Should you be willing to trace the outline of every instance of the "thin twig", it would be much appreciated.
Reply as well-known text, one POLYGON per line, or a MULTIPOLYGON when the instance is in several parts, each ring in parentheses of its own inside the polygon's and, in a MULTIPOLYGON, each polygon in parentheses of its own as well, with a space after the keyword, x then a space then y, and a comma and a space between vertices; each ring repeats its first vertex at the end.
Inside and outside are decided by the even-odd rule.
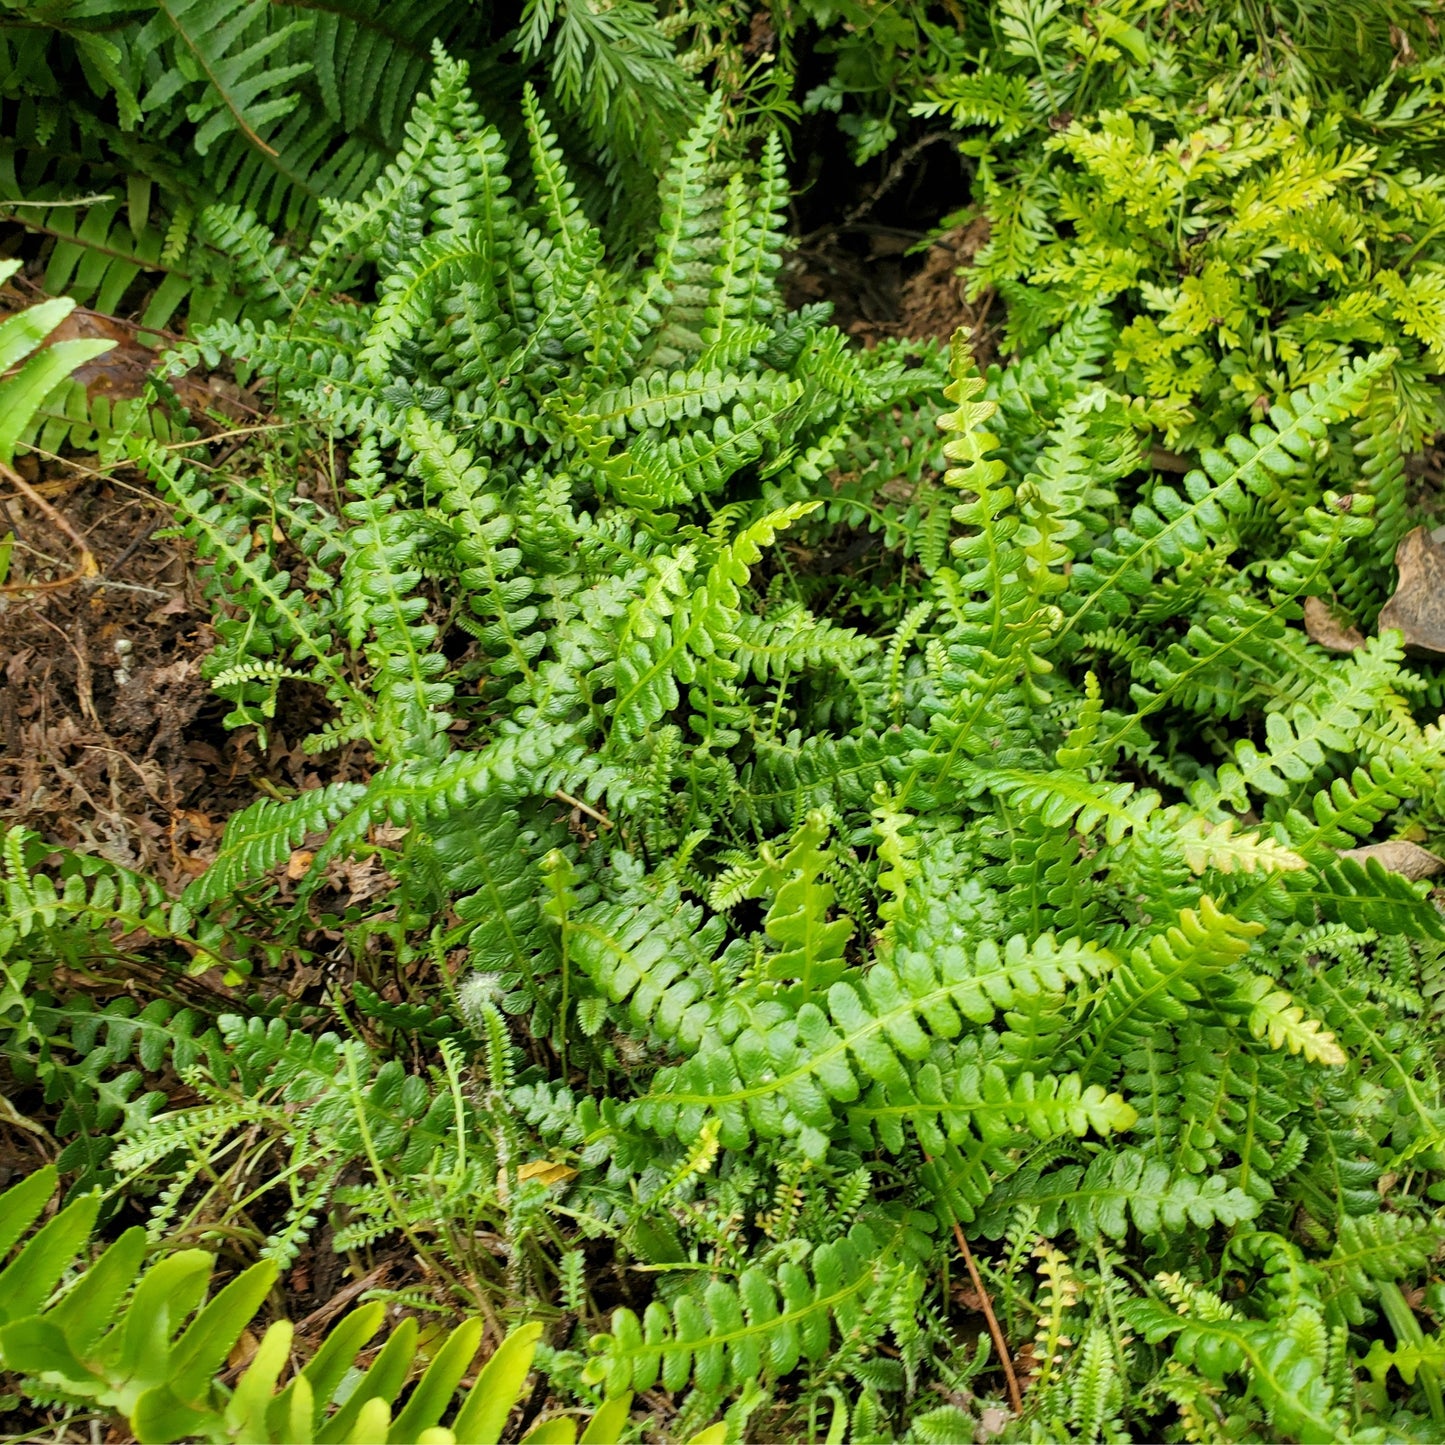
POLYGON ((604 828, 609 830, 614 827, 612 820, 583 801, 560 789, 556 789, 552 795, 556 799, 573 807, 593 818, 604 828))
POLYGON ((165 519, 158 516, 148 521, 137 532, 119 556, 110 563, 107 569, 107 573, 114 573, 122 567, 161 525, 165 519))
POLYGON ((956 1219, 953 1223, 954 1233, 975 1290, 981 1300, 988 1329, 1004 1371, 1011 1407, 1016 1415, 1022 1414, 1022 1396, 1006 1341, 992 1307, 990 1297, 984 1286, 969 1245, 959 1223, 956 1219))
POLYGON ((4 462, 0 462, 0 475, 40 510, 45 517, 71 540, 79 554, 77 571, 69 578, 46 584, 7 584, 5 591, 33 590, 50 590, 76 581, 99 576, 99 567, 86 542, 65 517, 56 509, 17 472, 4 462))
POLYGON ((392 1261, 386 1261, 335 1293, 330 1298, 295 1325, 295 1336, 302 1337, 326 1324, 360 1294, 382 1282, 393 1266, 392 1261))
POLYGON ((153 587, 119 581, 104 577, 91 580, 88 586, 96 588, 129 592, 163 599, 168 601, 178 594, 153 587))

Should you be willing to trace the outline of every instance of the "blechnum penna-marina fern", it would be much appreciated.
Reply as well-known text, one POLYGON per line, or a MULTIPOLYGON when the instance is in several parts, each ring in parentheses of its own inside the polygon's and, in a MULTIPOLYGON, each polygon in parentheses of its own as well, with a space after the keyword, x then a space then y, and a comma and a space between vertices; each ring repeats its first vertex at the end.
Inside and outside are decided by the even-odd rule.
MULTIPOLYGON (((303 930, 333 862, 371 853, 397 881, 355 961, 375 979, 378 949, 416 983, 402 1000, 351 989, 366 1037, 225 1019, 233 1060, 192 1052, 184 1067, 204 1104, 131 1118, 113 1163, 161 1181, 158 1229, 215 1186, 194 1163, 240 1139, 297 1142, 279 1258, 324 1216, 344 1248, 398 1232, 426 1263, 430 1296, 562 1305, 582 1323, 547 1359, 556 1379, 581 1392, 669 1391, 684 1435, 727 1405, 732 1437, 805 1438, 823 1409, 854 1439, 973 1438, 976 1409, 1003 1389, 988 1348, 959 1345, 955 1231, 976 1242, 1007 1340, 1035 1345, 1019 1438, 1261 1438, 1383 1438, 1440 1428, 1439 1345, 1422 1335, 1397 1282, 1424 1279, 1445 1148, 1437 1046, 1442 921, 1424 886, 1342 853, 1365 841, 1438 835, 1445 770, 1437 681, 1387 634, 1342 657, 1313 645, 1300 623, 1306 598, 1384 600, 1372 555, 1371 450, 1353 448, 1394 357, 1382 350, 1309 383, 1167 482, 1147 466, 1150 407, 1097 382, 1115 333, 1100 312, 1078 314, 1038 350, 981 378, 965 347, 851 349, 820 308, 790 314, 778 299, 784 176, 776 139, 735 175, 715 160, 716 102, 672 157, 646 266, 617 265, 579 205, 541 105, 527 96, 525 156, 510 154, 444 56, 393 165, 294 257, 248 217, 228 218, 255 258, 250 322, 213 324, 177 362, 229 353, 267 380, 320 462, 273 489, 203 447, 135 446, 208 568, 220 642, 208 667, 235 724, 271 730, 282 689, 308 689, 328 710, 307 748, 365 747, 370 775, 255 804, 229 822, 218 859, 166 914, 167 938, 201 925, 210 950, 262 919, 303 930), (581 1251, 606 1248, 635 1269, 606 1319, 579 1280, 581 1251), (311 854, 296 903, 282 904, 271 871, 311 854), (371 1053, 403 1039, 415 1068, 371 1053)), ((20 859, 8 885, 36 949, 66 941, 43 870, 20 859)), ((233 959, 264 983, 264 956, 233 959)))
POLYGON ((408 114, 427 77, 433 40, 476 58, 483 82, 512 123, 526 75, 547 87, 574 146, 591 160, 584 179, 591 198, 622 233, 638 224, 637 204, 700 94, 646 0, 619 0, 604 10, 566 0, 502 7, 415 0, 399 8, 376 0, 330 0, 324 5, 236 0, 7 0, 0 7, 0 221, 19 225, 48 248, 44 287, 110 314, 134 305, 147 329, 234 313, 257 261, 231 226, 233 209, 251 210, 300 238, 310 237, 324 204, 353 200, 375 180, 404 136, 408 114))

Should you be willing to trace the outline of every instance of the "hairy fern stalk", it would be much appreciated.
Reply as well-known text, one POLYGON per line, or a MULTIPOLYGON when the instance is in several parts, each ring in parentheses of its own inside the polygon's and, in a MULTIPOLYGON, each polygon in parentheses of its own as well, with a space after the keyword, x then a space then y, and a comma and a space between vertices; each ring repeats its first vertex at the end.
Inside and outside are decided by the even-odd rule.
MULTIPOLYGON (((396 1303, 554 1322, 539 1358, 555 1391, 593 1409, 631 1394, 668 1409, 667 1438, 907 1440, 1432 1439, 1445 1427, 1435 1320, 1445 1126, 1439 1066, 1443 921, 1427 885, 1352 852, 1371 841, 1438 839, 1445 791, 1441 676, 1386 631, 1346 654, 1316 646, 1301 622, 1311 598, 1373 616, 1386 595, 1370 478, 1397 435, 1387 397, 1397 352, 1361 349, 1160 478, 1148 465, 1152 407, 1099 379, 1120 338, 1105 311, 1083 308, 1013 364, 978 375, 966 345, 851 347, 819 307, 790 313, 778 297, 785 181, 778 137, 734 171, 718 160, 719 101, 703 109, 668 165, 645 267, 611 258, 567 173, 546 110, 529 91, 512 153, 442 54, 393 162, 295 254, 239 207, 207 214, 246 278, 246 308, 172 353, 176 368, 227 355, 269 385, 307 463, 282 470, 136 432, 127 441, 206 567, 219 641, 207 669, 233 724, 266 733, 301 692, 324 719, 305 746, 369 757, 365 775, 258 802, 230 820, 217 861, 178 898, 99 860, 56 855, 18 829, 8 840, 0 950, 10 1068, 73 1112, 70 1169, 146 1192, 150 1241, 227 1239, 283 1268, 314 1238, 362 1262, 382 1243, 417 1263, 396 1303), (246 1011, 81 1006, 65 990, 70 971, 137 948, 254 991, 246 1011), (314 934, 333 864, 365 855, 390 872, 390 894, 333 929, 352 966, 328 1010, 291 1005, 277 986, 288 953, 314 934), (191 1089, 182 1107, 142 1088, 170 1065, 191 1089), (997 1327, 978 1328, 979 1288, 961 1285, 963 1239, 997 1327)), ((84 1402, 73 1376, 37 1366, 30 1386, 45 1400, 84 1402)))

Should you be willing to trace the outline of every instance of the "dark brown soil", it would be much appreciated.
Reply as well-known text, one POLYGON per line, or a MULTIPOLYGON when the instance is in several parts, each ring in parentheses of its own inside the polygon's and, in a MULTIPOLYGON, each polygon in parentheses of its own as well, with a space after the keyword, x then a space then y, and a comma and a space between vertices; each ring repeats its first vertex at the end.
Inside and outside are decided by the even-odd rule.
POLYGON ((225 818, 266 791, 316 785, 316 763, 292 746, 284 716, 263 755, 252 730, 229 733, 220 725, 225 708, 201 674, 201 662, 213 643, 209 608, 183 543, 155 535, 169 520, 149 488, 138 478, 98 476, 83 458, 42 462, 32 455, 18 459, 18 475, 85 541, 99 570, 97 577, 75 578, 75 543, 31 498, 0 482, 0 536, 14 534, 9 576, 0 595, 0 826, 24 824, 56 843, 102 854, 126 866, 157 875, 171 889, 182 887, 212 857, 225 818))

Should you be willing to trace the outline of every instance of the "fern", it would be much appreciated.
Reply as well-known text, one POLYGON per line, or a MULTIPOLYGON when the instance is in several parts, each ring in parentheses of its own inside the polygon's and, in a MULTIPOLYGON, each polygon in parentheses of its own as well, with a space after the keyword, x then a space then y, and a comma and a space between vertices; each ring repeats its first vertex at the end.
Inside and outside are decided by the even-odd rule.
MULTIPOLYGON (((611 1430, 790 1438, 1386 1438, 1440 1423, 1439 1369, 1408 1301, 1428 1310, 1445 1133, 1438 1040, 1442 919, 1431 885, 1345 853, 1387 840, 1435 849, 1442 826, 1439 668, 1387 638, 1335 652, 1311 639, 1318 599, 1367 629, 1392 585, 1393 548, 1429 498, 1409 457, 1433 415, 1436 186, 1403 168, 1436 135, 1439 80, 1364 25, 1360 64, 1384 90, 1351 109, 1293 71, 1271 91, 1261 67, 1305 65, 1275 33, 1339 46, 1338 24, 1267 6, 1268 37, 1219 0, 1199 10, 1197 38, 1171 9, 1007 1, 951 26, 864 0, 831 55, 931 54, 933 106, 962 125, 991 234, 967 284, 998 289, 1015 358, 978 373, 967 343, 852 347, 821 307, 784 305, 785 138, 767 128, 760 70, 700 101, 667 56, 679 35, 725 66, 733 18, 628 3, 607 12, 530 4, 505 38, 482 15, 425 10, 393 55, 380 11, 228 10, 205 40, 221 81, 169 70, 176 31, 154 11, 149 68, 125 91, 136 17, 117 11, 105 143, 184 102, 197 112, 161 139, 215 160, 224 205, 195 187, 187 217, 152 250, 140 193, 92 222, 120 254, 89 269, 53 235, 56 273, 147 307, 144 281, 208 248, 231 253, 188 271, 190 319, 142 405, 117 421, 48 401, 39 437, 95 435, 155 483, 206 569, 218 645, 205 669, 228 714, 267 746, 305 703, 316 784, 236 812, 208 869, 181 894, 18 833, 7 849, 0 1036, 21 1131, 147 1213, 153 1248, 182 1233, 278 1264, 390 1261, 383 1297, 405 1310, 559 1319, 541 1362, 550 1394, 611 1430), (226 356, 274 410, 265 432, 222 437, 145 413, 179 371, 226 356), (419 42, 446 28, 473 65, 444 54, 403 123, 419 42), (163 1006, 83 1000, 116 976, 153 980, 163 1006), (641 193, 633 164, 673 142, 660 185, 641 193), (632 1389, 653 1419, 626 1423, 632 1389)), ((403 1395, 412 1345, 395 1346, 375 1400, 317 1390, 297 1436, 437 1430, 476 1345, 412 1340, 450 1379, 403 1395)), ((47 28, 31 75, 88 45, 47 28)), ((228 1409, 208 1365, 186 1408, 228 1409)), ((783 75, 799 23, 773 15, 783 75)), ((110 176, 93 150, 60 177, 110 176)), ((269 1431, 279 1372, 255 1389, 269 1431)))
MULTIPOLYGON (((202 1250, 170 1251, 146 1268, 144 1231, 133 1227, 69 1280, 57 1302, 46 1302, 88 1243, 98 1206, 97 1195, 86 1195, 66 1207, 26 1241, 5 1267, 6 1305, 0 1325, 0 1364, 37 1382, 37 1392, 60 1395, 121 1416, 144 1442, 180 1439, 343 1440, 379 1432, 389 1439, 496 1441, 526 1381, 541 1326, 517 1328, 497 1347, 463 1395, 449 1427, 439 1427, 476 1355, 484 1329, 479 1319, 460 1324, 431 1355, 403 1406, 398 1399, 417 1371, 419 1329, 412 1318, 393 1331, 368 1367, 343 1391, 355 1356, 379 1330, 385 1309, 379 1304, 365 1305, 338 1321, 282 1390, 276 1389, 291 1352, 293 1328, 285 1319, 270 1324, 231 1388, 219 1384, 228 1354, 264 1303, 277 1274, 273 1263, 252 1265, 207 1300, 214 1260, 202 1250)), ((56 1171, 47 1167, 0 1196, 0 1231, 8 1252, 25 1235, 55 1187, 56 1171)))
MULTIPOLYGON (((56 341, 40 350, 46 339, 75 308, 74 298, 58 297, 21 310, 0 321, 0 463, 7 466, 13 461, 17 446, 26 439, 47 397, 76 369, 112 348, 115 343, 103 340, 71 339, 56 341)), ((19 261, 0 262, 0 286, 19 270, 19 261)))

